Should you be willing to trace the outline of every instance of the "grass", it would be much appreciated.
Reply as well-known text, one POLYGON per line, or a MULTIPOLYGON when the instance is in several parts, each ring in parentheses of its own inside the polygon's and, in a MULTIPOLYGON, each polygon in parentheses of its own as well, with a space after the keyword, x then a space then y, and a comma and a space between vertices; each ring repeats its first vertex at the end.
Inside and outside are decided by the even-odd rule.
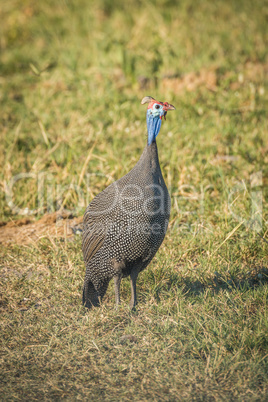
POLYGON ((32 211, 34 219, 63 206, 81 215, 90 199, 111 182, 128 172, 139 158, 146 141, 145 108, 139 104, 143 96, 150 95, 175 105, 177 110, 168 114, 157 139, 161 166, 172 197, 172 211, 169 229, 163 245, 149 267, 138 278, 139 305, 136 312, 129 311, 130 285, 128 279, 122 282, 122 307, 115 311, 112 283, 101 308, 87 311, 80 305, 84 271, 80 240, 44 238, 34 245, 1 245, 1 395, 3 400, 186 400, 266 400, 268 395, 267 380, 267 283, 268 273, 267 250, 267 90, 267 5, 261 1, 214 2, 174 1, 78 1, 39 2, 11 0, 2 5, 0 36, 1 55, 0 184, 0 214, 3 222, 17 219, 32 211))

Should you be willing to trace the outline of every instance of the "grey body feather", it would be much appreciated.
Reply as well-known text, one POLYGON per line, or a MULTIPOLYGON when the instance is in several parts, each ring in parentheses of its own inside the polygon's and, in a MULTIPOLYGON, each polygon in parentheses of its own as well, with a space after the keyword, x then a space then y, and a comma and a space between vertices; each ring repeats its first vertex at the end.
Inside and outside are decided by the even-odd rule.
POLYGON ((166 234, 170 212, 170 198, 160 169, 156 141, 146 146, 141 157, 133 169, 123 177, 109 186, 94 198, 85 211, 83 225, 83 254, 86 267, 83 294, 83 303, 86 307, 97 306, 105 294, 110 280, 114 277, 116 303, 120 304, 120 282, 122 278, 130 275, 131 281, 131 298, 130 305, 133 309, 136 304, 136 280, 138 275, 151 261, 161 244, 166 234))

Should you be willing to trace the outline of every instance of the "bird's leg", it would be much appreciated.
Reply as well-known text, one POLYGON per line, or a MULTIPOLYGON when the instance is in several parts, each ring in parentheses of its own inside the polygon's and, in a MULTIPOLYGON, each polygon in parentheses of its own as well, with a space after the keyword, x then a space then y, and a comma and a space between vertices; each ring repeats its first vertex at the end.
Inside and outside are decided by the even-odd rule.
POLYGON ((101 303, 104 297, 108 287, 109 283, 110 279, 103 281, 101 285, 98 289, 99 301, 101 303))
POLYGON ((133 309, 134 309, 137 303, 136 290, 136 281, 140 270, 133 268, 130 275, 131 283, 131 293, 130 308, 133 309))
POLYGON ((120 303, 120 285, 122 277, 123 276, 119 274, 115 276, 114 277, 115 293, 115 300, 117 307, 120 303))

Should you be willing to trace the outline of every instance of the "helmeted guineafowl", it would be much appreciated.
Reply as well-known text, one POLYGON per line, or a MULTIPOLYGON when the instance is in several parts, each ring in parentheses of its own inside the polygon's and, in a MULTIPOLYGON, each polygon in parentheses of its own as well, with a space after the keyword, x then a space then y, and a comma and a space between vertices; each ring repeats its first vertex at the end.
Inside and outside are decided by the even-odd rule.
POLYGON ((97 306, 105 294, 110 280, 114 277, 116 305, 120 303, 120 283, 122 278, 130 275, 131 281, 131 296, 130 307, 134 308, 136 304, 136 282, 138 275, 151 261, 161 244, 165 236, 168 224, 170 212, 170 197, 164 181, 159 163, 156 138, 161 126, 162 118, 166 116, 168 110, 176 109, 171 104, 156 101, 153 97, 148 96, 142 99, 142 104, 148 103, 147 116, 148 142, 139 160, 133 169, 126 175, 110 185, 103 191, 95 197, 85 211, 83 223, 83 253, 86 269, 83 292, 83 303, 86 307, 97 306))

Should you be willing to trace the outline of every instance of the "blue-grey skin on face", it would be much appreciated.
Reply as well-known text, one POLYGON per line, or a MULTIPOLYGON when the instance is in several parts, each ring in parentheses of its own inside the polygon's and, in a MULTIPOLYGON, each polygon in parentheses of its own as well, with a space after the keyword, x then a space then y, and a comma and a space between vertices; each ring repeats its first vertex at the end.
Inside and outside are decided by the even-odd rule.
POLYGON ((154 98, 150 97, 144 97, 141 103, 143 104, 145 103, 149 103, 146 116, 148 135, 148 145, 150 145, 155 141, 158 134, 160 130, 163 116, 165 118, 168 110, 174 110, 175 108, 174 106, 166 102, 165 103, 156 101, 154 98))
POLYGON ((157 103, 155 103, 151 109, 148 109, 148 113, 154 117, 161 117, 165 115, 166 113, 163 108, 163 105, 161 105, 157 103))

